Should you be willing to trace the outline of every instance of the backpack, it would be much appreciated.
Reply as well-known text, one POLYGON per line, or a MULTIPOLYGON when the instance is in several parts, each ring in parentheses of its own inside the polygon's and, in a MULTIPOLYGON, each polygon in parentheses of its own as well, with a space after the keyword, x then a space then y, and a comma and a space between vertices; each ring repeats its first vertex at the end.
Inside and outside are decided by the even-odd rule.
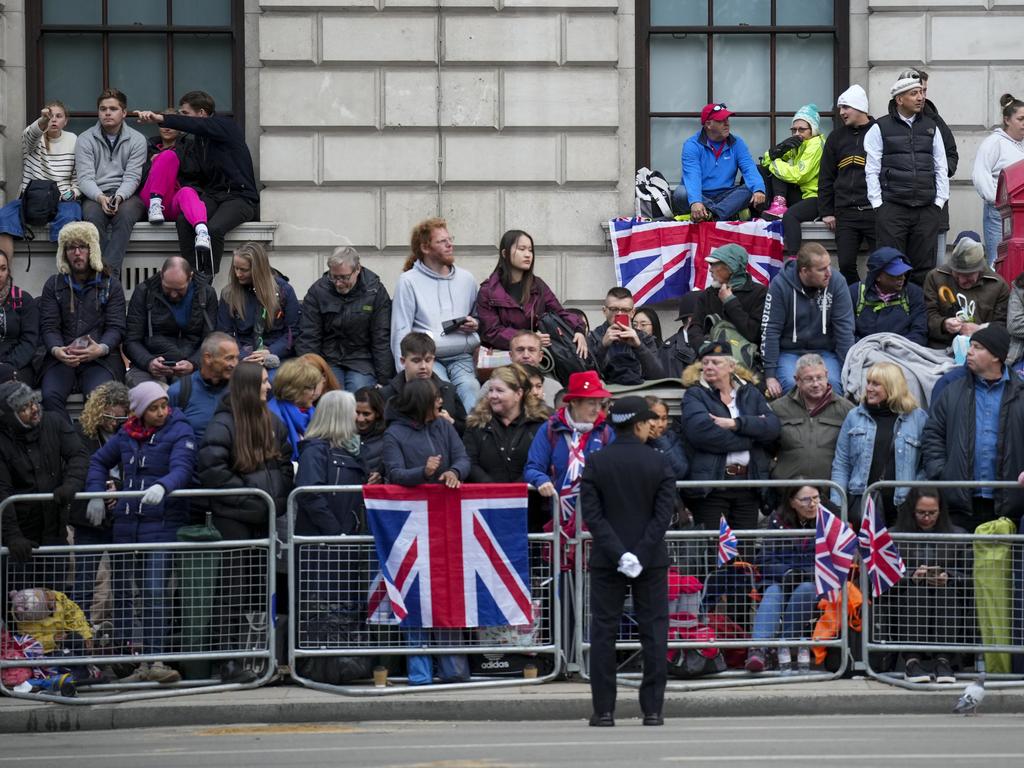
POLYGON ((716 314, 711 314, 706 316, 704 323, 705 337, 705 342, 721 342, 726 343, 732 348, 732 355, 736 361, 752 371, 756 370, 760 363, 760 352, 757 345, 742 335, 734 324, 716 314))
MULTIPOLYGON (((21 216, 23 224, 35 226, 44 226, 55 218, 60 200, 60 192, 56 182, 51 180, 33 179, 26 186, 21 196, 21 216)), ((27 233, 29 227, 25 227, 27 233)))
MULTIPOLYGON (((321 606, 321 610, 299 623, 299 637, 303 647, 357 647, 365 641, 363 607, 355 603, 342 603, 337 605, 321 606)), ((374 660, 372 656, 339 656, 327 656, 305 657, 297 660, 296 670, 299 675, 314 681, 334 685, 361 679, 369 679, 372 675, 374 660)))
POLYGON ((540 332, 550 336, 551 345, 543 350, 543 357, 540 367, 544 373, 551 373, 563 386, 567 386, 570 374, 597 369, 591 357, 581 358, 577 353, 575 343, 573 339, 575 332, 565 321, 553 312, 546 312, 540 317, 538 324, 540 332))
POLYGON ((670 219, 674 217, 671 201, 671 190, 663 174, 643 166, 636 172, 635 181, 635 214, 638 218, 657 219, 670 219))

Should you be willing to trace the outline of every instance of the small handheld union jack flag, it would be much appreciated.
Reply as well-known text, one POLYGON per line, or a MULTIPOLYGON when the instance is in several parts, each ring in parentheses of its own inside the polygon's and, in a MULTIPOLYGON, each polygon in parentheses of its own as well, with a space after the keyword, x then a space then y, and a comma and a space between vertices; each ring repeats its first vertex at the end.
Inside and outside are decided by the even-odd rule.
POLYGON ((879 519, 873 498, 869 496, 866 501, 861 529, 858 536, 862 558, 872 589, 872 594, 876 597, 882 594, 897 583, 906 574, 906 568, 899 552, 888 531, 883 518, 879 519))
POLYGON ((738 555, 738 543, 737 538, 728 524, 723 515, 720 520, 720 524, 718 548, 718 565, 721 566, 729 562, 738 555))
POLYGON ((819 505, 816 524, 815 555, 815 580, 818 597, 837 598, 845 585, 857 550, 857 538, 852 529, 823 506, 819 505))

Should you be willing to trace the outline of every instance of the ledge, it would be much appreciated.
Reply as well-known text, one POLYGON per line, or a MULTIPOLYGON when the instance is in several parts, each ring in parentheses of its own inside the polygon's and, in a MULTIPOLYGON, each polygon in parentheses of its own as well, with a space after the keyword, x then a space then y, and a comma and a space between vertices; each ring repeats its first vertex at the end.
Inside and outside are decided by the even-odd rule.
MULTIPOLYGON (((834 251, 834 233, 827 228, 825 224, 819 221, 802 223, 802 231, 804 240, 820 242, 830 251, 834 251)), ((610 240, 610 232, 608 219, 600 222, 600 226, 604 233, 609 252, 611 251, 610 240)))

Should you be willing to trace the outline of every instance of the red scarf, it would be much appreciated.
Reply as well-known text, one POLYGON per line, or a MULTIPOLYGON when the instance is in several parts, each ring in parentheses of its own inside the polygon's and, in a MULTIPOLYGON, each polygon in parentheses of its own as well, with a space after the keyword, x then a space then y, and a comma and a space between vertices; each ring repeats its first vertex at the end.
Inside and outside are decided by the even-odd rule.
MULTIPOLYGON (((158 431, 158 427, 145 426, 137 415, 132 415, 125 424, 123 428, 131 438, 141 442, 148 440, 158 431)), ((168 417, 170 414, 170 410, 168 410, 168 417)))

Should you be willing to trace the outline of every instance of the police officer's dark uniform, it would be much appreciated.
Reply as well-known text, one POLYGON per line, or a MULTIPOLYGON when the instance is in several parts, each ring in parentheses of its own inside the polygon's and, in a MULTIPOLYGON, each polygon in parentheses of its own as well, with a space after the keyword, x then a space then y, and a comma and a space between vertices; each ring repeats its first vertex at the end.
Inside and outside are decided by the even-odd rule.
POLYGON ((669 559, 664 537, 675 508, 675 477, 666 458, 646 445, 646 425, 639 427, 640 436, 634 426, 655 416, 641 397, 625 397, 616 401, 609 410, 609 420, 616 431, 616 441, 589 457, 581 480, 580 504, 583 517, 594 539, 590 557, 591 641, 590 670, 593 710, 590 726, 613 726, 616 694, 615 641, 623 609, 627 586, 631 589, 643 652, 644 673, 639 695, 645 725, 660 725, 667 672, 668 596, 667 577, 669 559), (626 575, 639 566, 642 570, 634 579, 626 575))

